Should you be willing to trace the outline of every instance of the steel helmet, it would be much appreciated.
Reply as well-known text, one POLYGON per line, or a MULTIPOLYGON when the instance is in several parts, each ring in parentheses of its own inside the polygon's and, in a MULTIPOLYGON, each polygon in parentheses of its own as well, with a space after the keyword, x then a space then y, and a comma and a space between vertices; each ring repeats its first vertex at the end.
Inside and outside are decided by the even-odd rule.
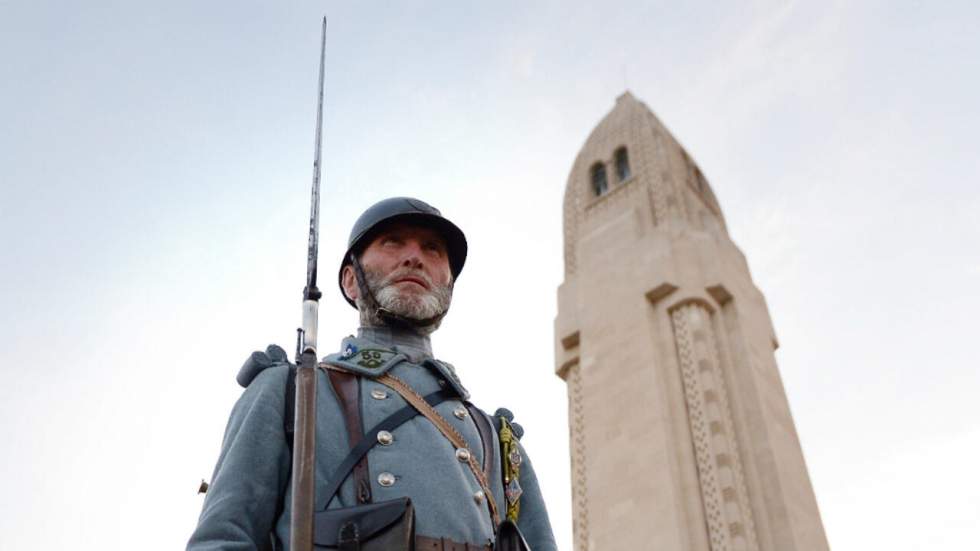
POLYGON ((406 197, 395 197, 379 201, 364 211, 354 224, 349 237, 348 246, 338 271, 338 284, 342 294, 350 305, 356 308, 355 303, 345 294, 342 283, 343 268, 351 263, 351 254, 358 256, 371 242, 380 230, 391 223, 404 222, 433 229, 442 236, 446 243, 450 267, 454 282, 458 277, 464 265, 467 254, 467 242, 464 234, 457 226, 443 216, 438 209, 418 199, 406 197))

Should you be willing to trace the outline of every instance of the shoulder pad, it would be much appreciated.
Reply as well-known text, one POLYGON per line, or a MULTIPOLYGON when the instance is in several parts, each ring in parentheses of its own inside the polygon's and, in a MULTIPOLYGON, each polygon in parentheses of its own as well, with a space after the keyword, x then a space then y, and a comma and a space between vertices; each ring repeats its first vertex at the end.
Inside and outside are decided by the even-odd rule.
POLYGON ((407 359, 405 355, 383 348, 356 348, 353 344, 348 344, 343 352, 328 355, 321 361, 323 362, 357 374, 373 378, 385 373, 397 364, 407 359))
POLYGON ((255 378, 260 372, 270 367, 278 365, 289 365, 288 357, 285 351, 277 345, 272 344, 267 347, 265 351, 254 351, 242 366, 236 378, 237 382, 243 387, 247 387, 255 378))

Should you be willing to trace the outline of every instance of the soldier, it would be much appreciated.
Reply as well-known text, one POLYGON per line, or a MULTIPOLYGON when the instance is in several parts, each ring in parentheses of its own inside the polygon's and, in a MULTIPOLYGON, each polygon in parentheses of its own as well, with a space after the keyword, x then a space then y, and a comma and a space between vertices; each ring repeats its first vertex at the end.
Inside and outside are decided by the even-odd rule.
MULTIPOLYGON (((454 284, 463 267, 468 249, 463 232, 431 206, 413 198, 390 198, 371 206, 355 222, 338 276, 341 291, 360 316, 359 334, 343 339, 339 352, 323 358, 318 374, 316 440, 316 511, 336 512, 409 497, 413 507, 417 550, 491 550, 500 521, 514 519, 533 551, 553 551, 556 547, 542 495, 530 462, 517 439, 522 431, 505 409, 490 417, 467 402, 468 394, 451 365, 433 357, 429 335, 438 328, 449 307, 454 284), (404 383, 413 392, 435 402, 435 422, 416 413, 392 382, 404 383), (408 410, 412 417, 390 430, 368 430, 408 410), (357 444, 370 446, 362 458, 351 457, 357 444), (445 434, 461 437, 464 444, 453 444, 445 434), (340 465, 357 460, 349 471, 340 465)), ((280 347, 273 345, 247 360, 236 380, 246 389, 233 409, 199 523, 188 544, 188 551, 288 548, 289 534, 293 367, 280 347)), ((315 539, 319 545, 324 542, 318 517, 315 539)))

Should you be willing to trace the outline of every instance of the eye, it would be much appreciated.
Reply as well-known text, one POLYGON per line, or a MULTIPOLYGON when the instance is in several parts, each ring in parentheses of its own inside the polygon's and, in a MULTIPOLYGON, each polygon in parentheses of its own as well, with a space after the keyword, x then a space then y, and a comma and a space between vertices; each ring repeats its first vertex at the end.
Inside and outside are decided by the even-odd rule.
POLYGON ((401 239, 394 235, 389 234, 389 235, 382 236, 381 241, 381 246, 396 246, 401 245, 402 241, 401 239))
POLYGON ((426 241, 422 246, 428 251, 436 253, 440 255, 444 253, 444 248, 440 242, 436 241, 426 241))

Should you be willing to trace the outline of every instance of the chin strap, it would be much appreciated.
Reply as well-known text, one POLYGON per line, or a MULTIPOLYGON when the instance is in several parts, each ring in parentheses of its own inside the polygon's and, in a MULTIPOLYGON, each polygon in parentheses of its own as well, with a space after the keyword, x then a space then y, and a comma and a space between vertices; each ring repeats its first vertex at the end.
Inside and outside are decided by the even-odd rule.
POLYGON ((369 287, 362 267, 353 250, 348 257, 354 270, 359 291, 365 302, 365 306, 374 312, 379 319, 389 326, 410 328, 415 329, 430 326, 439 322, 446 315, 447 309, 434 316, 420 320, 400 315, 383 308, 378 302, 373 291, 369 287))

